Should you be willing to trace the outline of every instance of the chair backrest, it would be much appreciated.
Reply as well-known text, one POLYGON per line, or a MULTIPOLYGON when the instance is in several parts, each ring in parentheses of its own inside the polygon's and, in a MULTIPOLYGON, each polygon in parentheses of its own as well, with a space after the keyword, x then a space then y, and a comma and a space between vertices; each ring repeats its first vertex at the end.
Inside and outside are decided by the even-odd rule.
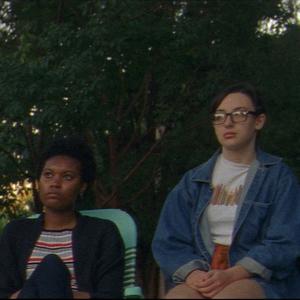
POLYGON ((132 217, 126 212, 120 209, 94 209, 90 210, 81 210, 80 213, 87 216, 110 220, 114 222, 119 230, 122 237, 124 243, 125 249, 132 248, 136 248, 137 244, 137 234, 136 225, 132 217))
POLYGON ((135 286, 136 282, 136 262, 137 240, 137 232, 136 225, 132 217, 126 212, 120 209, 95 209, 93 210, 81 210, 80 213, 91 217, 95 217, 103 219, 107 219, 114 222, 119 230, 121 236, 125 247, 125 272, 124 276, 123 283, 125 289, 131 286, 135 286))
MULTIPOLYGON (((81 210, 80 213, 87 216, 110 220, 115 223, 119 231, 123 241, 125 249, 125 269, 123 281, 124 293, 124 298, 143 298, 142 291, 140 287, 136 285, 136 265, 137 243, 137 231, 136 224, 132 217, 126 212, 120 209, 94 209, 90 210, 81 210)), ((33 218, 37 217, 39 215, 34 215, 30 217, 33 218)))

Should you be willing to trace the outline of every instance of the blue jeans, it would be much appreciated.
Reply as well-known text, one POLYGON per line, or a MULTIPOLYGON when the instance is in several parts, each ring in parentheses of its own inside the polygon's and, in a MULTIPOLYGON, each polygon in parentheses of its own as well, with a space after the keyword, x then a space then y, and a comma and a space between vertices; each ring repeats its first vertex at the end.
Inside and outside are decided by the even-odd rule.
POLYGON ((71 277, 70 273, 68 269, 62 260, 58 256, 53 254, 48 254, 50 255, 45 256, 41 263, 40 263, 31 276, 25 283, 18 296, 18 298, 56 298, 54 299, 63 298, 67 299, 73 298, 73 295, 70 283, 71 277))

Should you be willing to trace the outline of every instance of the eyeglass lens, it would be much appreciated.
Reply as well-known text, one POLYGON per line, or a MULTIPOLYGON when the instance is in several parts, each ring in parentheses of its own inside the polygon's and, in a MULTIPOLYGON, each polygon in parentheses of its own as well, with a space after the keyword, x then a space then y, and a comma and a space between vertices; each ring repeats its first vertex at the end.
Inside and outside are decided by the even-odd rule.
POLYGON ((229 117, 230 115, 231 120, 233 123, 237 123, 246 121, 248 114, 252 112, 242 111, 234 111, 230 113, 220 112, 218 112, 213 115, 213 123, 216 124, 221 124, 225 122, 228 115, 229 117))

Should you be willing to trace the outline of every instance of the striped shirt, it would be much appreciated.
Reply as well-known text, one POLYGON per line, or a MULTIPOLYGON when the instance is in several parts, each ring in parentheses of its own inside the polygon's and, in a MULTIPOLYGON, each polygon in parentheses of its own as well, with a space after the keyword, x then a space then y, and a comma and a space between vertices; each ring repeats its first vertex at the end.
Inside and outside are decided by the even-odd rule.
POLYGON ((74 266, 74 260, 72 244, 72 230, 56 230, 58 231, 43 230, 40 236, 37 241, 30 257, 27 264, 26 275, 27 280, 32 274, 36 268, 41 262, 44 257, 49 254, 55 254, 59 256, 65 264, 69 270, 71 275, 71 288, 74 290, 78 290, 77 282, 75 277, 74 266))

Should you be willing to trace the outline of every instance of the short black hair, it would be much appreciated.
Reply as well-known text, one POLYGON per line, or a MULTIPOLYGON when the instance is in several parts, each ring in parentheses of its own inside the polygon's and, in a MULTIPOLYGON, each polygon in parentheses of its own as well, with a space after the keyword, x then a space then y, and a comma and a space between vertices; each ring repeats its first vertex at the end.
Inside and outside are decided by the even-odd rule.
POLYGON ((96 175, 96 164, 92 149, 89 146, 82 137, 78 136, 71 136, 69 137, 62 137, 54 139, 50 145, 45 149, 41 156, 40 161, 38 165, 37 172, 37 178, 39 179, 41 175, 43 169, 47 160, 55 156, 64 155, 75 159, 79 161, 81 166, 81 180, 89 185, 95 181, 96 175))
POLYGON ((227 87, 216 95, 211 102, 210 113, 215 113, 215 112, 223 100, 226 96, 232 93, 241 93, 249 97, 253 104, 255 109, 258 114, 265 113, 266 113, 266 109, 262 99, 258 91, 251 83, 247 82, 239 82, 227 87))

